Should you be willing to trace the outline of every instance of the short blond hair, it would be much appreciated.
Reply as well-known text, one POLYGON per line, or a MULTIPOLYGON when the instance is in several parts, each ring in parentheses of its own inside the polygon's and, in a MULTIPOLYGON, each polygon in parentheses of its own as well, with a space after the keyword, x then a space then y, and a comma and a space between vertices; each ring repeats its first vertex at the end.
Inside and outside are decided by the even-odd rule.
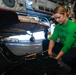
POLYGON ((66 13, 67 17, 69 16, 68 12, 66 8, 62 6, 58 6, 54 9, 53 14, 60 13, 58 14, 62 14, 66 13))

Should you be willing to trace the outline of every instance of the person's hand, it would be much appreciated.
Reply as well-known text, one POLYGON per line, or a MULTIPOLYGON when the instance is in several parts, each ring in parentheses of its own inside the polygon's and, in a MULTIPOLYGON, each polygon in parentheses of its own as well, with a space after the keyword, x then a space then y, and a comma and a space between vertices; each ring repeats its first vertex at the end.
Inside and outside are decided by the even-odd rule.
POLYGON ((64 54, 64 52, 60 51, 56 57, 54 58, 57 60, 59 60, 64 54))

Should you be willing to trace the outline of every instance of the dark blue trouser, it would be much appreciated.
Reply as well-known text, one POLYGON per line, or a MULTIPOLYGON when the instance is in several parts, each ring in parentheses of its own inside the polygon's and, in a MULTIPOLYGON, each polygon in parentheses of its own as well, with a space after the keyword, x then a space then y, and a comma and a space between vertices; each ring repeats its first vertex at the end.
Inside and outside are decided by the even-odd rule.
MULTIPOLYGON (((71 69, 76 69, 76 48, 71 48, 68 52, 63 55, 62 58, 63 62, 71 67, 71 69)), ((62 47, 63 47, 61 43, 57 43, 56 41, 54 48, 53 47, 53 52, 56 54, 58 54, 62 47)), ((48 49, 49 41, 50 40, 45 40, 42 42, 43 50, 47 50, 48 49)))
MULTIPOLYGON (((63 62, 71 67, 71 69, 76 69, 76 48, 71 48, 68 52, 63 55, 62 58, 63 62)), ((58 43, 55 43, 55 45, 53 49, 53 52, 57 54, 58 54, 62 47, 62 44, 58 43)))

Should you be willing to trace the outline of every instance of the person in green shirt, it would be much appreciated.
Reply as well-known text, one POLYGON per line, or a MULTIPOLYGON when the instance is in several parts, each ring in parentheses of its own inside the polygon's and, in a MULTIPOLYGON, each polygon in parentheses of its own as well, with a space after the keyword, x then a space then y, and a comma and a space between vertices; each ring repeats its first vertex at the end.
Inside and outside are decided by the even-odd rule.
POLYGON ((62 6, 58 6, 58 8, 57 6, 53 12, 53 16, 54 18, 58 23, 55 27, 54 31, 51 37, 50 38, 49 46, 48 49, 48 53, 51 58, 52 56, 52 52, 56 53, 58 55, 54 58, 58 60, 59 59, 62 57, 63 62, 70 66, 71 67, 71 71, 76 71, 76 24, 68 18, 68 13, 66 9, 62 6), (60 40, 61 44, 57 47, 56 48, 55 45, 55 43, 58 37, 60 38, 60 40), (55 48, 54 50, 54 46, 55 48), (61 48, 58 48, 59 47, 61 48))

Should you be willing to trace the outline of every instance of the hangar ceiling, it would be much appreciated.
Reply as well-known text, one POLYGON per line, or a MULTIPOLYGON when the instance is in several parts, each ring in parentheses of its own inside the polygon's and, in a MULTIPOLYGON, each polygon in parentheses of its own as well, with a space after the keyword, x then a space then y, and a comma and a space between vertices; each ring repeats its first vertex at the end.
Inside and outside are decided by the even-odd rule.
MULTIPOLYGON (((44 24, 40 24, 40 22, 36 23, 32 22, 34 23, 28 22, 24 22, 20 21, 20 18, 19 20, 18 15, 21 15, 25 17, 30 15, 31 17, 33 15, 37 17, 39 16, 40 17, 44 17, 48 19, 48 22, 51 17, 51 14, 49 14, 46 12, 41 12, 44 10, 40 11, 38 10, 37 12, 34 6, 33 8, 33 5, 28 3, 32 2, 43 1, 44 0, 40 0, 25 0, 26 9, 25 7, 26 11, 26 13, 16 12, 16 13, 9 11, 0 10, 0 34, 2 35, 6 33, 13 34, 26 34, 26 31, 29 30, 33 32, 44 30, 46 27, 50 27, 44 24)), ((70 3, 73 4, 75 0, 45 0, 44 1, 48 2, 46 1, 49 1, 60 4, 61 6, 62 4, 66 6, 66 5, 70 3)))

